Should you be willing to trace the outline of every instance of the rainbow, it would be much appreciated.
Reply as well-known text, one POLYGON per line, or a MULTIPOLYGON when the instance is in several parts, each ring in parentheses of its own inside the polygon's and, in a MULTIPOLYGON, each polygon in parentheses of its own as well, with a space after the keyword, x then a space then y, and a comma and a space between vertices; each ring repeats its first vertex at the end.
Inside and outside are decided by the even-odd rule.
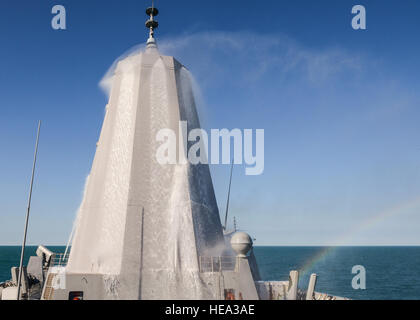
POLYGON ((359 225, 354 228, 349 232, 339 238, 334 242, 336 246, 327 247, 323 249, 316 254, 304 263, 300 270, 301 275, 304 276, 305 275, 314 268, 316 264, 323 260, 332 253, 339 248, 340 245, 344 245, 352 239, 354 235, 363 230, 368 229, 380 222, 381 222, 391 217, 403 214, 407 212, 407 210, 418 208, 420 207, 420 195, 415 198, 405 202, 383 211, 364 220, 359 225))

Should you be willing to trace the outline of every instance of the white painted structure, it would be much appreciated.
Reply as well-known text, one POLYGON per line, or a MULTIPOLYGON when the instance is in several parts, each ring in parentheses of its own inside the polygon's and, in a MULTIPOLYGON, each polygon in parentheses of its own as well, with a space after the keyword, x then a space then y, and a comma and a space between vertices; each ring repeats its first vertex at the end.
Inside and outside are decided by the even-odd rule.
MULTIPOLYGON (((223 233, 208 165, 192 165, 186 160, 185 164, 161 165, 156 160, 157 148, 162 144, 155 139, 159 130, 168 128, 176 132, 178 141, 185 141, 185 137, 179 137, 200 126, 198 118, 188 71, 175 58, 160 55, 155 47, 150 47, 144 52, 127 58, 119 62, 115 72, 110 99, 92 168, 77 222, 77 227, 67 268, 67 273, 90 274, 103 274, 115 284, 112 294, 117 297, 130 299, 179 298, 208 298, 210 294, 206 284, 199 278, 199 256, 220 255, 224 244, 223 233), (179 132, 179 121, 188 121, 188 132, 179 132)), ((181 158, 186 156, 178 151, 181 158)))
MULTIPOLYGON (((189 72, 184 66, 172 57, 161 55, 152 36, 145 51, 128 57, 118 63, 112 82, 112 89, 92 168, 87 183, 83 201, 78 215, 75 234, 66 272, 69 279, 67 283, 77 283, 83 275, 89 275, 88 283, 95 283, 97 295, 89 295, 93 298, 118 299, 219 299, 221 294, 219 280, 200 271, 200 257, 220 257, 225 250, 223 232, 208 165, 193 165, 186 161, 185 146, 177 151, 180 165, 160 165, 156 159, 157 149, 163 142, 156 142, 156 134, 162 129, 170 129, 177 133, 177 141, 185 141, 189 131, 200 127, 189 72), (188 122, 188 128, 184 133, 179 127, 180 120, 188 122)), ((255 286, 251 274, 248 281, 254 288, 252 298, 257 298, 255 286)), ((232 275, 232 283, 228 289, 234 289, 239 280, 232 275)), ((240 269, 244 272, 249 268, 241 262, 240 269)), ((85 283, 85 292, 90 287, 85 283)))

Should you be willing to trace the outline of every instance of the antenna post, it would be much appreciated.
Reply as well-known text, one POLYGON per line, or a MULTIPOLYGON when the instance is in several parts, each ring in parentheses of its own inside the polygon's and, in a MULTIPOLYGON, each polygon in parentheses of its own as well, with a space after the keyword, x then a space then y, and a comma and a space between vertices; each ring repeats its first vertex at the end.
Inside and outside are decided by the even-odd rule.
POLYGON ((25 222, 24 234, 21 252, 20 263, 17 287, 18 285, 17 294, 17 300, 20 300, 21 290, 22 277, 23 269, 23 264, 25 252, 27 233, 31 205, 33 186, 34 179, 36 166, 37 156, 38 150, 39 140, 41 125, 41 121, 39 121, 38 126, 36 141, 34 156, 32 171, 30 186, 28 202, 26 217, 25 222))
POLYGON ((152 7, 150 7, 146 9, 146 13, 150 18, 146 21, 145 25, 149 30, 149 37, 147 41, 147 48, 156 48, 156 41, 154 37, 155 28, 156 30, 159 26, 158 21, 157 22, 154 18, 159 14, 159 10, 158 9, 154 7, 154 2, 152 2, 152 7))

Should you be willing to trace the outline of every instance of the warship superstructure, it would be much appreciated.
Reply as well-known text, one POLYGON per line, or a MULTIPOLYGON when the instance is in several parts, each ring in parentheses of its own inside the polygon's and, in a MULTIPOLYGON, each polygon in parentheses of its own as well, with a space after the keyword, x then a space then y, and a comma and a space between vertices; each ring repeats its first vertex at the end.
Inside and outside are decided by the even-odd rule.
POLYGON ((190 131, 200 127, 189 71, 173 57, 160 55, 154 35, 158 24, 155 18, 159 12, 155 7, 147 8, 149 37, 144 51, 127 57, 118 63, 112 77, 112 88, 95 156, 76 223, 70 254, 57 254, 40 245, 36 257, 30 257, 28 266, 23 268, 20 292, 18 297, 19 268, 12 268, 12 280, 3 284, 0 293, 2 299, 59 300, 165 299, 247 300, 267 299, 290 300, 323 298, 314 291, 316 276, 312 276, 308 290, 298 291, 298 272, 292 271, 288 281, 262 282, 253 252, 251 236, 243 232, 227 232, 221 223, 208 164, 191 164, 186 158, 187 144, 177 149, 178 164, 162 165, 156 161, 157 148, 156 135, 161 129, 169 129, 176 133, 177 141, 185 141, 190 131), (185 130, 179 126, 182 121, 188 124, 185 130))

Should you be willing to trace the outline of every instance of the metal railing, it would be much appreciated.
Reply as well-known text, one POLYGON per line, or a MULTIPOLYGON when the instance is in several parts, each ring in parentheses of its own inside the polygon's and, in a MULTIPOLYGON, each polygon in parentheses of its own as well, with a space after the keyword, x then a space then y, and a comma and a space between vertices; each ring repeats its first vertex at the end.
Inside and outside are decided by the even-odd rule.
POLYGON ((64 267, 67 265, 69 257, 69 254, 59 253, 55 253, 51 260, 50 267, 56 267, 61 266, 59 267, 64 267))
POLYGON ((239 265, 237 262, 237 257, 233 256, 216 257, 212 257, 200 256, 199 259, 200 268, 200 272, 212 272, 231 271, 238 272, 239 265))

